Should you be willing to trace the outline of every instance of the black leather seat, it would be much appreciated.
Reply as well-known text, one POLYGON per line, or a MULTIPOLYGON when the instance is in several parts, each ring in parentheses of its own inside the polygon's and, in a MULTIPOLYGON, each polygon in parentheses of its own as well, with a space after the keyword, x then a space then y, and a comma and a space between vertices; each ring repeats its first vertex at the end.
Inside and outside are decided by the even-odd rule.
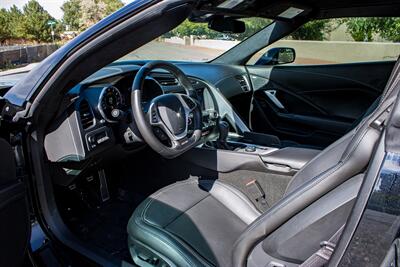
MULTIPOLYGON (((379 103, 374 111, 361 121, 357 127, 323 151, 299 171, 290 182, 282 199, 264 213, 260 213, 242 193, 232 187, 217 181, 207 181, 192 179, 174 184, 162 189, 145 200, 135 211, 128 223, 129 247, 135 263, 144 266, 156 266, 152 263, 174 266, 267 266, 269 261, 282 262, 287 266, 297 266, 318 249, 319 242, 329 239, 345 222, 361 184, 363 176, 381 132, 380 125, 393 104, 400 87, 399 81, 393 78, 397 75, 392 74, 390 81, 379 103)), ((393 73, 399 70, 399 61, 395 67, 393 73)))
POLYGON ((160 190, 144 201, 135 211, 128 225, 129 239, 130 248, 137 247, 143 244, 152 248, 160 254, 172 259, 177 266, 230 266, 231 258, 231 246, 245 229, 251 223, 261 214, 241 192, 230 186, 216 181, 192 179, 176 183, 160 190))

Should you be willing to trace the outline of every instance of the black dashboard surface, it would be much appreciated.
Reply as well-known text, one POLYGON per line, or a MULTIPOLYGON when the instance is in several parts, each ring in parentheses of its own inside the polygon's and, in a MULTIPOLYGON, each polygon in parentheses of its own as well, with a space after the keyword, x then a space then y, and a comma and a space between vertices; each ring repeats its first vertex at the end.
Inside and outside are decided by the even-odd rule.
MULTIPOLYGON (((246 67, 242 66, 217 64, 205 63, 174 62, 173 62, 175 64, 188 76, 200 79, 211 84, 220 90, 221 93, 227 98, 245 93, 238 78, 245 77, 248 81, 249 79, 246 67)), ((95 73, 82 82, 83 84, 92 82, 96 80, 102 79, 124 73, 137 71, 140 67, 146 63, 146 61, 123 61, 119 62, 116 62, 106 67, 95 73)), ((159 73, 168 73, 162 70, 161 69, 159 73)), ((250 90, 251 84, 248 84, 250 90)))
MULTIPOLYGON (((137 127, 131 111, 130 94, 133 81, 142 64, 123 63, 119 62, 100 70, 69 90, 52 125, 48 128, 45 140, 45 148, 47 157, 50 162, 58 162, 72 178, 88 167, 97 165, 101 162, 115 160, 122 158, 131 153, 135 153, 145 146, 137 127), (122 113, 116 117, 111 116, 116 109, 122 113)), ((217 122, 219 118, 229 121, 236 132, 241 133, 249 129, 234 110, 228 100, 229 96, 239 96, 243 94, 250 94, 251 91, 243 90, 243 80, 249 81, 244 67, 229 66, 203 63, 175 63, 188 76, 196 93, 196 97, 202 111, 202 143, 217 137, 217 122)), ((142 104, 144 111, 151 100, 159 95, 169 93, 185 93, 184 89, 173 75, 163 70, 156 69, 146 78, 143 89, 142 104)), ((252 87, 247 83, 247 89, 252 87)), ((61 180, 63 184, 68 182, 61 180)))
MULTIPOLYGON (((74 173, 78 173, 87 167, 102 161, 114 160, 129 153, 134 153, 145 145, 132 117, 130 98, 131 88, 134 79, 142 64, 129 62, 117 62, 100 70, 69 90, 55 120, 48 129, 45 139, 45 148, 48 160, 52 162, 58 162, 74 173), (112 115, 116 110, 120 113, 116 116, 112 115), (70 168, 70 162, 74 162, 74 168, 70 168)), ((205 142, 217 136, 217 119, 226 119, 238 133, 248 131, 246 124, 242 121, 229 102, 229 97, 244 94, 250 94, 252 85, 248 84, 243 88, 243 81, 249 81, 245 67, 230 66, 202 63, 175 63, 188 76, 196 93, 196 97, 202 111, 202 135, 205 142)), ((173 75, 163 70, 156 69, 146 78, 142 92, 142 104, 144 111, 151 101, 159 95, 169 93, 185 93, 184 89, 173 75)))

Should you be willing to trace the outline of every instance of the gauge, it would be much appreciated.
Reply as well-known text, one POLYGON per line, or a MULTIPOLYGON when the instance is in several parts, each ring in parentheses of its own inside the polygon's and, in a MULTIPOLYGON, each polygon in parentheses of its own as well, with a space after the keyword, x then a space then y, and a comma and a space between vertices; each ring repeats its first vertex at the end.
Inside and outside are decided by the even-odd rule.
POLYGON ((106 121, 113 122, 117 122, 113 118, 111 114, 112 110, 117 109, 121 109, 123 102, 122 94, 120 92, 116 87, 112 86, 108 86, 108 87, 103 88, 99 98, 99 104, 98 108, 101 114, 106 121))

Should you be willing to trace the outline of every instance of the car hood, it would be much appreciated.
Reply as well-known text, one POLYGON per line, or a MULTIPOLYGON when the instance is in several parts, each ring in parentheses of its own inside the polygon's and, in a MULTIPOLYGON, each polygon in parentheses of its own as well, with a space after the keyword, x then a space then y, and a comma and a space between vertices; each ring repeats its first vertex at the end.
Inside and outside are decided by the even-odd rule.
POLYGON ((26 77, 30 70, 32 70, 39 63, 33 63, 23 67, 19 68, 0 72, 0 89, 4 89, 9 88, 13 86, 18 82, 26 77))

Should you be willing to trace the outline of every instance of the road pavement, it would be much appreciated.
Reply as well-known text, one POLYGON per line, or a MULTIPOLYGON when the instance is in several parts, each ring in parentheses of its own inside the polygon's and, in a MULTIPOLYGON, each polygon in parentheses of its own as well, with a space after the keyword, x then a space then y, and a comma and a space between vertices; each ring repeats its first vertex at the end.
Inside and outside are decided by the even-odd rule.
POLYGON ((144 60, 148 59, 153 60, 157 59, 160 60, 183 61, 208 61, 216 57, 224 52, 223 50, 212 49, 208 48, 193 46, 187 46, 183 45, 164 42, 153 41, 147 44, 123 57, 118 61, 127 60, 144 60))

